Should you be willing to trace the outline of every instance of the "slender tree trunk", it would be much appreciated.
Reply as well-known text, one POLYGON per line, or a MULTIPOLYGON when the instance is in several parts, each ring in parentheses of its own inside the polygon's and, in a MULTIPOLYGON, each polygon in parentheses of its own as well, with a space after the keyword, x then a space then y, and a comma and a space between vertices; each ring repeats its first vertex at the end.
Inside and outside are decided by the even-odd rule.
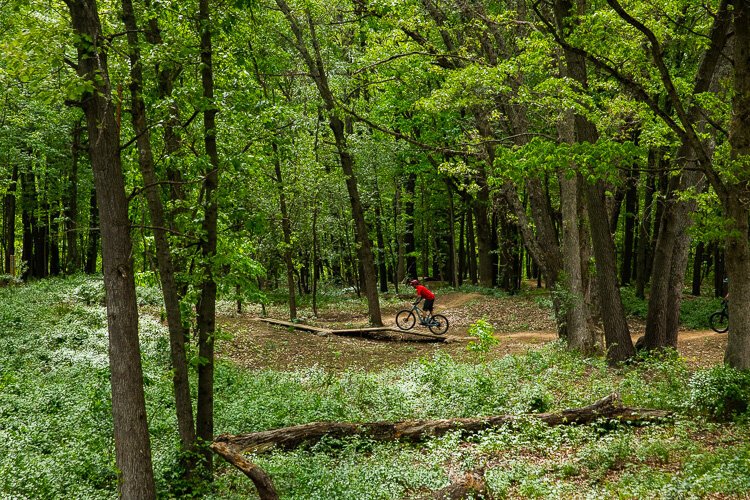
POLYGON ((343 173, 345 178, 355 225, 355 232, 358 245, 357 252, 362 270, 362 280, 365 286, 370 323, 375 326, 382 325, 374 262, 368 228, 365 220, 354 170, 355 165, 353 157, 349 151, 344 123, 337 114, 337 106, 328 81, 328 76, 324 65, 314 24, 308 11, 307 19, 313 50, 311 54, 307 47, 305 37, 297 20, 285 0, 275 0, 278 6, 284 14, 296 39, 296 46, 311 74, 329 115, 329 125, 333 134, 343 173))
POLYGON ((629 173, 627 180, 627 187, 625 195, 625 222, 621 269, 621 285, 627 285, 631 282, 634 244, 635 238, 636 220, 638 205, 638 170, 634 167, 629 173))
POLYGON ((35 224, 36 198, 34 194, 36 190, 33 171, 29 168, 24 169, 21 173, 22 189, 21 199, 22 211, 22 261, 26 267, 21 278, 25 280, 34 275, 34 240, 33 229, 35 224))
POLYGON ((138 314, 135 290, 128 208, 120 157, 119 133, 113 112, 105 46, 95 0, 69 1, 68 5, 74 30, 78 35, 78 72, 81 78, 91 83, 92 91, 81 100, 88 128, 90 156, 93 169, 101 223, 104 278, 107 300, 107 311, 109 331, 109 348, 116 461, 120 477, 119 483, 120 497, 131 499, 150 499, 156 496, 151 460, 150 442, 146 417, 142 370, 138 338, 138 314))
MULTIPOLYGON (((655 188, 655 176, 653 172, 649 171, 646 183, 643 208, 639 225, 639 231, 637 257, 636 288, 636 296, 640 298, 645 298, 645 288, 649 279, 653 254, 651 250, 651 232, 652 218, 655 188)), ((657 153, 654 149, 650 149, 647 164, 651 171, 657 163, 657 153)))
POLYGON ((73 274, 81 269, 78 242, 78 167, 80 153, 82 149, 82 137, 83 129, 81 121, 77 121, 74 126, 73 131, 71 153, 71 167, 68 176, 68 187, 66 195, 66 205, 64 210, 67 250, 65 268, 67 274, 73 274))
POLYGON ((214 369, 214 335, 215 331, 217 286, 214 278, 212 262, 216 254, 217 242, 218 204, 217 198, 219 161, 217 146, 217 129, 216 118, 217 110, 214 103, 214 77, 212 39, 212 30, 209 0, 199 0, 199 15, 201 74, 203 97, 207 104, 203 113, 204 127, 204 147, 208 162, 208 169, 204 175, 204 216, 202 226, 201 251, 203 262, 203 280, 200 286, 200 297, 197 310, 197 320, 199 355, 202 361, 198 369, 198 397, 196 419, 196 435, 204 448, 201 450, 208 474, 211 475, 213 470, 213 459, 211 451, 208 447, 213 438, 214 428, 213 401, 214 369))
POLYGON ((319 277, 319 270, 320 266, 318 252, 318 240, 317 227, 318 207, 317 196, 312 203, 314 203, 312 225, 313 247, 313 273, 312 296, 312 306, 313 314, 316 318, 318 316, 317 301, 317 288, 319 277))
POLYGON ((467 214, 467 253, 469 273, 469 277, 473 285, 477 285, 478 281, 476 250, 474 231, 474 224, 471 210, 467 214))
POLYGON ((416 189, 416 174, 408 173, 405 188, 406 199, 404 204, 405 224, 405 230, 403 234, 406 257, 406 276, 415 280, 418 276, 417 268, 416 249, 414 226, 414 201, 416 189))
POLYGON ((99 214, 97 196, 97 189, 95 185, 90 192, 90 206, 89 225, 87 247, 85 269, 86 274, 92 274, 96 273, 99 250, 99 237, 101 233, 99 226, 99 214))
POLYGON ((458 254, 455 233, 455 225, 456 217, 454 200, 453 189, 450 184, 448 184, 449 210, 449 222, 448 226, 449 234, 450 256, 450 278, 451 286, 455 287, 459 287, 458 268, 458 254))
POLYGON ((405 243, 404 231, 399 230, 399 218, 401 214, 401 188, 400 183, 396 183, 394 198, 394 212, 393 217, 394 239, 396 240, 397 252, 396 250, 397 256, 396 271, 394 283, 396 292, 398 293, 398 286, 404 279, 406 275, 406 263, 404 251, 405 243))
POLYGON ((705 245, 702 241, 697 244, 693 260, 692 285, 692 295, 697 297, 701 295, 702 271, 702 267, 704 260, 705 245))
POLYGON ((15 245, 16 219, 16 194, 18 178, 18 168, 16 164, 12 168, 11 178, 4 200, 4 242, 5 246, 4 251, 4 267, 5 273, 14 275, 15 245))
POLYGON ((376 172, 374 182, 375 210, 376 239, 377 243, 376 253, 377 253, 378 272, 380 284, 380 292, 384 293, 388 292, 388 276, 386 262, 386 251, 382 225, 382 211, 380 194, 376 172))
POLYGON ((291 321, 297 319, 297 310, 295 293, 294 266, 292 256, 291 227, 291 221, 288 212, 286 201, 286 197, 277 145, 273 143, 275 173, 279 195, 279 199, 282 222, 282 230, 284 242, 283 258, 285 263, 289 301, 289 312, 291 321))
POLYGON ((458 277, 457 286, 462 286, 466 271, 466 259, 465 240, 466 218, 466 213, 462 211, 460 218, 459 243, 458 250, 458 277))
MULTIPOLYGON (((142 95, 143 77, 138 34, 139 32, 131 0, 122 0, 123 21, 126 27, 131 68, 131 116, 139 154, 139 164, 144 183, 144 190, 152 223, 160 281, 162 289, 169 333, 175 407, 182 452, 191 452, 195 443, 195 429, 190 392, 184 330, 182 324, 178 293, 170 245, 167 236, 167 224, 157 177, 155 172, 150 133, 147 123, 145 102, 142 95)), ((194 465, 189 459, 186 463, 189 475, 194 465)))

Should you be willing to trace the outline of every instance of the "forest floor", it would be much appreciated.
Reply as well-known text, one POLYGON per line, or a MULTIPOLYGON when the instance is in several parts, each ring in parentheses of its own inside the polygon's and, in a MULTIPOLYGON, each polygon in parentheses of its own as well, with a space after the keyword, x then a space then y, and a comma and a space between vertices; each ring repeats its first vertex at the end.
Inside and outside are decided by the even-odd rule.
MULTIPOLYGON (((375 335, 354 337, 337 335, 319 336, 309 332, 265 324, 257 320, 261 309, 249 306, 243 314, 224 312, 218 319, 219 327, 233 340, 219 343, 219 354, 248 369, 267 369, 292 370, 316 365, 327 370, 340 371, 351 369, 375 370, 403 365, 414 360, 433 357, 436 353, 446 353, 458 361, 468 362, 499 358, 508 354, 523 352, 556 340, 557 336, 547 296, 533 294, 499 297, 474 293, 452 292, 438 293, 434 311, 448 317, 451 325, 447 335, 454 341, 438 342, 428 338, 393 332, 379 332, 375 335), (482 317, 493 324, 499 344, 481 357, 466 348, 472 338, 468 334, 468 327, 482 317)), ((680 330, 677 349, 688 364, 694 366, 710 366, 722 363, 728 335, 707 330, 680 330)), ((347 303, 321 307, 317 318, 305 320, 310 324, 332 329, 367 326, 366 305, 347 303)), ((411 296, 401 295, 390 299, 381 307, 384 324, 393 327, 396 311, 409 307, 411 296)), ((281 305, 267 308, 268 317, 288 321, 288 309, 281 305)), ((644 332, 643 320, 631 319, 629 323, 634 343, 644 332)))

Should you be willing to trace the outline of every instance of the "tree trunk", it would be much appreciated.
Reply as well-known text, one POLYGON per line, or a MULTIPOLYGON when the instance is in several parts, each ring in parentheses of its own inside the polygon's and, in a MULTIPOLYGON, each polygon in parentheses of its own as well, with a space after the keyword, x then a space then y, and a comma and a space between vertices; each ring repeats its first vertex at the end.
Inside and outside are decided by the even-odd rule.
MULTIPOLYGON (((213 409, 214 361, 214 337, 215 331, 217 286, 213 274, 212 262, 216 254, 217 242, 218 204, 217 198, 219 162, 217 146, 216 109, 214 99, 212 32, 209 0, 200 0, 198 17, 200 34, 200 49, 202 89, 206 107, 203 113, 204 127, 204 146, 208 161, 208 169, 204 175, 204 216, 202 226, 203 236, 200 241, 203 271, 203 280, 200 286, 200 297, 197 310, 197 320, 199 355, 201 359, 198 369, 198 396, 196 418, 196 436, 205 446, 213 440, 214 420, 213 409)), ((211 478, 213 470, 212 454, 207 445, 202 451, 207 473, 211 478)))
POLYGON ((99 214, 97 198, 97 189, 95 185, 90 192, 90 206, 89 225, 87 247, 85 268, 84 271, 88 274, 92 274, 96 273, 99 250, 99 237, 101 233, 99 226, 99 214))
MULTIPOLYGON (((590 220, 592 243, 596 264, 596 281, 604 329, 608 360, 610 364, 621 362, 631 357, 635 354, 618 287, 615 248, 610 229, 606 205, 605 188, 602 180, 594 183, 584 183, 584 192, 590 220)), ((565 48, 565 70, 567 75, 577 81, 583 89, 587 89, 586 63, 584 57, 565 48)), ((581 115, 575 115, 574 121, 576 141, 594 144, 598 141, 598 133, 594 125, 581 115)), ((568 0, 555 0, 555 14, 558 26, 563 28, 568 18, 574 11, 572 3, 568 0)))
POLYGON ((729 306, 730 326, 725 362, 734 368, 746 370, 750 369, 750 248, 748 241, 748 218, 750 214, 746 203, 749 195, 747 167, 750 156, 750 2, 739 0, 734 3, 734 92, 732 116, 729 138, 731 148, 730 159, 742 165, 739 182, 730 188, 722 201, 726 209, 728 218, 733 221, 730 233, 726 240, 726 266, 729 279, 729 288, 731 299, 729 306))
POLYGON ((122 498, 135 499, 150 499, 156 496, 152 467, 138 336, 138 313, 135 291, 128 207, 120 156, 119 133, 113 111, 105 48, 108 44, 103 37, 95 0, 67 1, 71 16, 73 28, 77 34, 78 70, 80 77, 91 84, 92 91, 81 100, 88 128, 90 154, 100 213, 104 278, 106 292, 109 336, 109 349, 116 462, 119 473, 119 493, 122 498))
POLYGON ((3 226, 4 234, 4 273, 14 275, 15 238, 16 224, 16 194, 18 178, 18 168, 16 164, 12 168, 11 179, 4 198, 4 222, 3 226))
POLYGON ((307 47, 305 39, 299 24, 285 0, 275 0, 278 6, 284 14, 296 39, 296 46, 310 72, 329 115, 329 125, 333 134, 349 196, 358 246, 357 252, 362 270, 362 276, 367 298, 370 323, 374 326, 382 325, 374 262, 367 224, 365 220, 354 170, 354 159, 349 151, 344 123, 337 115, 337 106, 328 81, 328 76, 324 65, 314 24, 308 11, 307 18, 313 50, 312 55, 307 47))
POLYGON ((22 211, 22 228, 23 232, 22 241, 22 261, 25 268, 21 278, 25 280, 34 275, 34 233, 36 205, 36 201, 35 192, 36 190, 33 171, 29 168, 24 169, 21 173, 22 187, 21 199, 22 211))
POLYGON ((622 286, 630 284, 633 273, 632 270, 634 244, 635 238, 636 220, 638 208, 638 177, 639 171, 636 167, 630 170, 627 179, 627 187, 625 197, 625 220, 620 282, 622 286))
POLYGON ((405 224, 405 230, 403 234, 404 242, 404 251, 406 255, 406 276, 412 279, 418 278, 415 236, 414 201, 416 189, 416 174, 409 172, 405 185, 406 200, 404 204, 405 224))
POLYGON ((318 208, 317 195, 313 202, 314 203, 312 223, 313 250, 313 254, 312 258, 313 262, 313 273, 312 296, 312 308, 314 317, 318 317, 317 298, 317 290, 319 277, 319 269, 320 267, 318 251, 318 241, 317 226, 318 208))
POLYGON ((378 273, 380 284, 380 292, 384 293, 388 292, 388 276, 386 262, 386 251, 382 225, 382 212, 381 201, 376 172, 374 181, 375 211, 376 238, 377 246, 376 250, 378 267, 378 273))
POLYGON ((459 287, 458 268, 458 255, 455 234, 455 223, 456 219, 453 189, 450 184, 448 184, 449 210, 449 222, 448 226, 449 234, 450 258, 450 263, 449 267, 450 271, 450 278, 451 286, 455 288, 459 287))
POLYGON ((67 254, 66 255, 65 270, 68 275, 80 271, 81 266, 78 242, 78 166, 80 153, 82 150, 82 138, 83 128, 81 122, 77 121, 74 126, 73 131, 71 151, 71 167, 68 176, 68 187, 66 195, 66 204, 64 212, 65 222, 67 254))
POLYGON ((479 172, 476 179, 479 186, 479 190, 473 206, 476 224, 476 236, 478 247, 478 254, 479 262, 478 273, 480 287, 490 288, 493 286, 492 243, 490 213, 490 199, 489 188, 486 181, 486 174, 483 167, 479 167, 479 172))
POLYGON ((295 293, 294 266, 292 255, 291 228, 291 221, 288 212, 280 162, 277 145, 273 143, 275 173, 279 196, 280 209, 282 220, 282 230, 284 242, 283 257, 285 263, 288 289, 290 319, 294 321, 297 317, 297 310, 295 293))
POLYGON ((693 260, 692 283, 692 288, 691 292, 693 296, 701 296, 702 268, 704 260, 705 245, 702 241, 697 244, 693 260))
POLYGON ((640 298, 645 298, 645 288, 650 276, 653 255, 651 243, 651 236, 652 218, 655 189, 655 175, 652 171, 657 163, 657 151, 650 149, 649 151, 647 164, 650 170, 648 174, 645 188, 643 208, 639 225, 639 231, 637 257, 636 286, 636 296, 640 298))
POLYGON ((478 281, 477 270, 476 247, 475 243, 474 230, 473 213, 470 209, 467 213, 467 254, 469 273, 469 279, 473 285, 477 285, 478 281))
MULTIPOLYGON (((183 454, 192 451, 195 443, 195 428, 190 391, 187 358, 185 347, 185 336, 181 316, 178 289, 176 282, 171 248, 167 236, 167 224, 157 177, 155 172, 150 133, 147 123, 146 108, 142 93, 143 77, 138 35, 139 32, 131 0, 122 0, 123 20, 128 32, 127 36, 131 69, 130 77, 131 109, 132 122, 139 154, 139 164, 144 183, 144 192, 146 197, 153 229, 159 275, 163 295, 170 341, 170 356, 172 367, 172 378, 179 438, 183 454)), ((189 476, 193 467, 193 460, 186 461, 189 476)))

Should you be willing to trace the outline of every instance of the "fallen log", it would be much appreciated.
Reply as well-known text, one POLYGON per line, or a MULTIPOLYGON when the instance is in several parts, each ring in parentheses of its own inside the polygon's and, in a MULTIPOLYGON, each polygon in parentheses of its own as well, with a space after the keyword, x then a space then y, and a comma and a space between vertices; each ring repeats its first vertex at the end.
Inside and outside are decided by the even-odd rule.
POLYGON ((252 480, 255 486, 261 500, 279 500, 279 495, 277 493, 270 477, 262 468, 244 458, 244 457, 229 445, 222 443, 213 442, 210 447, 214 452, 218 454, 241 471, 252 480))
POLYGON ((387 422, 357 423, 335 422, 318 422, 252 433, 234 435, 224 434, 216 437, 213 443, 224 443, 230 446, 237 452, 263 452, 275 447, 283 449, 293 449, 304 444, 314 444, 324 437, 341 438, 351 436, 364 436, 377 441, 399 440, 410 441, 420 441, 433 436, 440 436, 450 431, 461 430, 471 434, 486 429, 515 423, 531 418, 539 420, 550 426, 559 425, 586 424, 602 419, 634 423, 646 423, 660 420, 669 416, 671 412, 660 410, 623 407, 619 394, 614 393, 586 407, 565 410, 555 413, 491 416, 475 418, 460 418, 437 420, 409 420, 395 423, 387 422))

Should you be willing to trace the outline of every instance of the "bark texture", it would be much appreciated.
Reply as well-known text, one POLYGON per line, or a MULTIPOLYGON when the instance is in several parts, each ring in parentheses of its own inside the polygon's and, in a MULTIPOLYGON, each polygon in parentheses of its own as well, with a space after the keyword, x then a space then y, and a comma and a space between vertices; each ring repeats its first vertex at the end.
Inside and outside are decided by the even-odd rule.
POLYGON ((109 337, 109 348, 116 461, 120 476, 119 487, 121 497, 129 499, 155 499, 155 486, 153 477, 138 336, 138 315, 131 252, 130 224, 120 156, 119 133, 113 110, 104 41, 95 0, 67 1, 74 31, 78 34, 78 74, 86 81, 91 82, 93 91, 83 96, 82 106, 85 113, 89 137, 90 156, 93 169, 101 224, 103 269, 106 293, 109 337))
POLYGON ((399 440, 416 442, 457 430, 472 433, 491 428, 516 423, 527 418, 535 418, 548 425, 578 425, 591 423, 600 419, 613 419, 626 422, 643 423, 657 421, 668 417, 671 413, 660 410, 623 407, 619 395, 614 393, 586 407, 564 410, 557 413, 545 413, 525 415, 507 415, 437 420, 411 420, 393 423, 389 422, 359 423, 329 422, 318 422, 247 434, 217 436, 215 442, 229 445, 239 452, 261 453, 275 447, 290 450, 302 445, 316 443, 325 436, 336 438, 358 435, 365 436, 377 441, 399 440))
POLYGON ((170 245, 167 235, 167 224, 157 177, 155 171, 150 132, 147 123, 146 108, 142 93, 143 80, 142 67, 138 36, 139 32, 131 0, 122 0, 123 21, 128 32, 127 36, 131 71, 130 91, 132 104, 131 116, 139 154, 139 164, 144 183, 144 191, 153 228, 160 282, 163 294, 170 340, 170 351, 173 374, 173 386, 175 397, 175 407, 182 450, 186 452, 193 448, 195 440, 195 429, 190 392, 184 334, 181 317, 178 290, 170 245))

